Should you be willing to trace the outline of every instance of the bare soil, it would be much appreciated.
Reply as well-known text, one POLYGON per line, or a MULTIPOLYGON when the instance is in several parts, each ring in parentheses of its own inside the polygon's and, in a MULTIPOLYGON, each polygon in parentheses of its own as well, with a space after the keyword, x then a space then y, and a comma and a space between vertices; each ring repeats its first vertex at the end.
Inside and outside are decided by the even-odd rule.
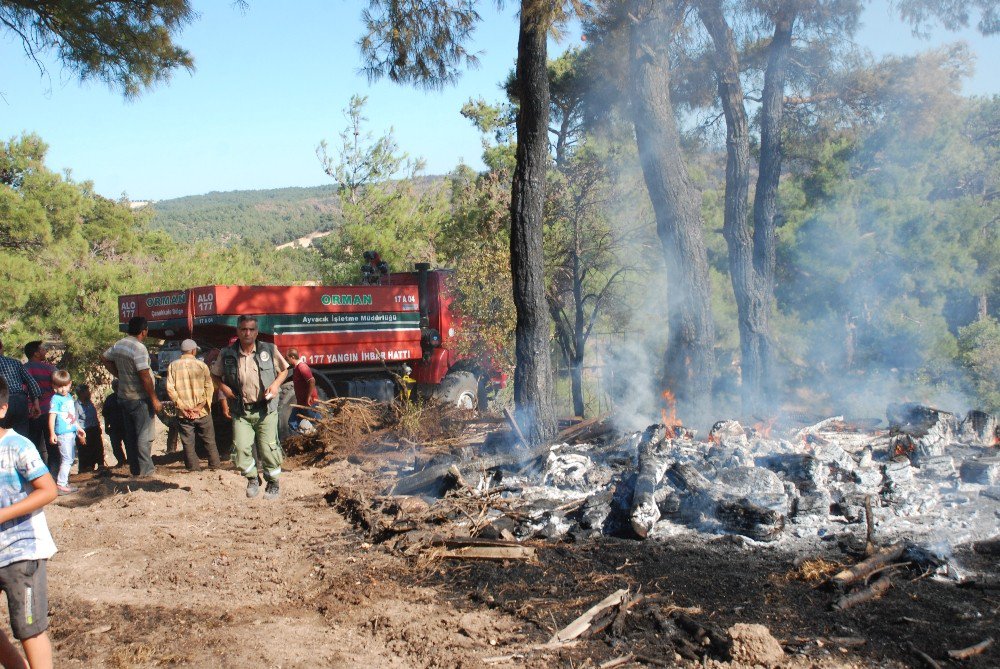
MULTIPOLYGON (((896 575, 886 597, 840 613, 829 608, 837 596, 802 578, 801 559, 820 556, 790 554, 733 540, 649 542, 607 538, 585 543, 537 543, 537 561, 496 563, 436 560, 405 555, 376 544, 326 500, 331 490, 345 487, 376 496, 382 490, 370 461, 320 460, 303 456, 289 463, 279 501, 244 498, 245 480, 231 469, 188 473, 176 456, 159 456, 156 478, 136 481, 117 469, 109 475, 79 477, 80 494, 60 498, 45 511, 59 550, 49 566, 51 627, 58 667, 369 667, 596 666, 621 658, 620 666, 929 667, 917 649, 944 666, 1000 667, 1000 647, 959 663, 947 659, 946 650, 968 647, 996 634, 1000 592, 986 588, 964 588, 917 575, 896 575), (604 632, 565 649, 538 649, 554 633, 618 587, 642 592, 648 599, 604 632), (669 612, 678 606, 700 611, 689 616, 708 629, 739 636, 737 660, 698 647, 697 662, 684 658, 690 651, 669 612), (767 631, 783 646, 784 656, 777 656, 767 631)), ((831 542, 826 559, 851 564, 859 558, 851 544, 831 542)), ((965 553, 968 562, 997 583, 997 559, 965 553)))

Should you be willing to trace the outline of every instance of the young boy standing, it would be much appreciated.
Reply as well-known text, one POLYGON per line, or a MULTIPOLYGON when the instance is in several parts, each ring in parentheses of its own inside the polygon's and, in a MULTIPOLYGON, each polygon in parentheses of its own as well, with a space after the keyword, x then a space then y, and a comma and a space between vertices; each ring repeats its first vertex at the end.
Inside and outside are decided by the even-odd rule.
POLYGON ((90 389, 88 385, 82 384, 77 387, 77 399, 76 406, 78 422, 85 432, 85 441, 79 450, 79 473, 95 471, 105 469, 103 436, 96 406, 93 403, 90 389))
MULTIPOLYGON (((0 587, 7 595, 11 627, 14 635, 21 643, 30 669, 50 669, 52 665, 52 647, 46 631, 48 627, 48 611, 46 570, 47 560, 57 551, 46 523, 42 507, 57 497, 56 485, 32 442, 12 430, 0 428, 0 587)), ((24 667, 24 661, 5 633, 0 630, 0 663, 5 667, 24 667)), ((9 391, 6 382, 0 378, 0 419, 5 416, 8 409, 9 391)))
POLYGON ((63 495, 78 492, 78 488, 69 484, 69 476, 75 457, 75 448, 77 439, 85 441, 86 435, 77 418, 75 399, 70 395, 71 379, 69 372, 59 369, 51 375, 54 394, 50 402, 49 424, 52 444, 58 446, 60 457, 59 469, 56 479, 58 494, 63 495))

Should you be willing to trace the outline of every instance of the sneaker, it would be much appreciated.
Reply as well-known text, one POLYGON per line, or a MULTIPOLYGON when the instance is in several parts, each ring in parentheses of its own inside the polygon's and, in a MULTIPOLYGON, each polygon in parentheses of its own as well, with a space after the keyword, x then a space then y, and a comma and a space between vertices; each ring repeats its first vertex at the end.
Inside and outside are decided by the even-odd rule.
POLYGON ((57 491, 59 496, 71 494, 78 492, 79 488, 75 486, 71 485, 62 486, 57 484, 57 491))
POLYGON ((280 493, 280 489, 278 481, 268 481, 266 486, 264 495, 264 499, 269 500, 273 500, 278 498, 280 493))
POLYGON ((246 490, 246 494, 247 498, 253 498, 257 496, 260 490, 260 484, 257 478, 248 479, 248 484, 246 490))

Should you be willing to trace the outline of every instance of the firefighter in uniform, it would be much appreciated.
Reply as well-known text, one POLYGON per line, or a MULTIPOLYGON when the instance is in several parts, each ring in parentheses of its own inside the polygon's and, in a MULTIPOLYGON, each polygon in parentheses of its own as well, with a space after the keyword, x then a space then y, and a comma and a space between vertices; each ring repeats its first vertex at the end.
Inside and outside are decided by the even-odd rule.
POLYGON ((237 320, 237 341, 223 349, 211 366, 212 376, 222 394, 228 399, 233 419, 233 438, 232 459, 236 467, 248 480, 246 494, 249 499, 259 494, 260 482, 254 452, 255 445, 266 484, 264 499, 276 499, 280 492, 278 480, 281 470, 283 455, 278 439, 278 407, 280 388, 288 373, 288 364, 272 343, 257 341, 258 325, 256 317, 243 315, 237 320))

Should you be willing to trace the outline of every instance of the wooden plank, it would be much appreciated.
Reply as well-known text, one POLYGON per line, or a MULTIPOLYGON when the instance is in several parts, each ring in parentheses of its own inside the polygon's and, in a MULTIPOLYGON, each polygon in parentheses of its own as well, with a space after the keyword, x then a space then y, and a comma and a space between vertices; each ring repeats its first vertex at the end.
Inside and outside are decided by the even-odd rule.
POLYGON ((467 546, 453 549, 449 549, 436 553, 441 557, 453 559, 488 560, 531 560, 535 558, 535 548, 520 546, 467 546))
POLYGON ((577 638, 590 627, 595 618, 606 609, 622 603, 628 595, 628 589, 619 589, 591 608, 557 633, 549 640, 547 644, 560 644, 577 638))
POLYGON ((507 540, 493 539, 489 539, 477 537, 446 537, 436 536, 431 539, 431 545, 442 545, 448 548, 473 547, 520 547, 524 545, 520 542, 507 540))
MULTIPOLYGON (((609 418, 610 414, 604 414, 594 418, 584 420, 561 431, 556 437, 556 441, 563 442, 569 442, 587 433, 596 428, 601 427, 603 422, 609 418)), ((611 428, 603 428, 602 432, 606 431, 611 428)))

